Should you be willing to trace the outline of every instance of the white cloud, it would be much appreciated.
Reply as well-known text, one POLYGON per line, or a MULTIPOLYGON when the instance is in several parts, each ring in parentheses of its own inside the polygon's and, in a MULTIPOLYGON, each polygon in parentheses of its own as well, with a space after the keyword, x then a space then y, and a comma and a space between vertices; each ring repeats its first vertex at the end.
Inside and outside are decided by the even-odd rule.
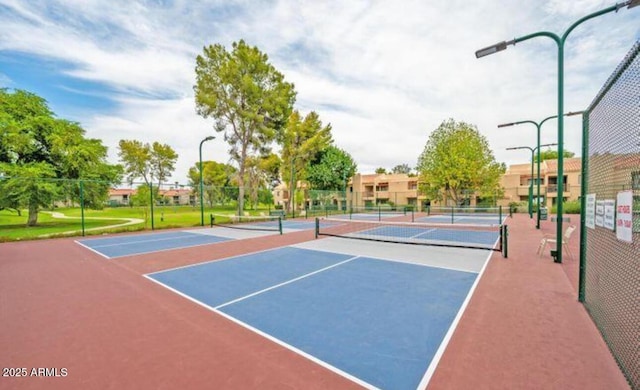
MULTIPOLYGON (((337 145, 352 154, 363 172, 404 163, 414 166, 432 130, 449 117, 475 124, 488 139, 498 160, 510 163, 528 161, 527 152, 506 152, 506 146, 535 145, 535 126, 523 126, 498 129, 496 124, 526 119, 540 120, 557 112, 557 46, 546 37, 524 42, 496 55, 476 60, 474 51, 496 42, 544 30, 560 33, 581 16, 609 5, 599 0, 576 2, 549 0, 543 2, 497 1, 335 1, 218 1, 202 2, 178 1, 168 4, 126 1, 37 2, 28 7, 25 2, 0 0, 11 12, 0 15, 0 51, 16 51, 67 61, 71 66, 63 71, 74 77, 101 82, 114 90, 118 108, 80 119, 93 137, 103 138, 114 156, 117 140, 134 138, 149 142, 158 141, 172 145, 181 154, 175 177, 184 182, 186 171, 196 160, 199 141, 212 133, 212 122, 196 116, 193 99, 195 57, 204 45, 219 43, 227 45, 241 38, 259 47, 297 88, 297 107, 306 112, 316 110, 325 124, 331 122, 337 145)), ((636 10, 623 10, 588 21, 574 30, 567 41, 565 63, 565 111, 584 109, 639 35, 636 10)), ((565 119, 566 148, 580 153, 580 119, 565 119)), ((228 159, 221 135, 206 147, 205 159, 224 161, 228 159)), ((556 121, 549 121, 542 130, 542 142, 555 142, 556 121)))

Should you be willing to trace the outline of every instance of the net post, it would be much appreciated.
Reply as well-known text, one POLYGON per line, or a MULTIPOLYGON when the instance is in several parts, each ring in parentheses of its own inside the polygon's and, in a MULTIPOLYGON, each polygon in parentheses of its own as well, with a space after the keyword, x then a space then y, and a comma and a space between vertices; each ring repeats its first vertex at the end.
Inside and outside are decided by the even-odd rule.
POLYGON ((452 205, 451 210, 451 224, 454 224, 454 219, 455 209, 452 205))
POLYGON ((317 216, 315 219, 315 239, 317 239, 319 235, 319 225, 320 227, 319 219, 317 216))
POLYGON ((213 228, 215 222, 215 218, 213 214, 210 214, 210 227, 213 228))
POLYGON ((278 217, 278 230, 280 235, 284 234, 283 233, 283 228, 282 219, 279 215, 278 217))
POLYGON ((379 204, 378 209, 378 221, 381 221, 382 220, 381 215, 381 207, 379 204))
POLYGON ((499 208, 499 224, 502 225, 502 220, 503 222, 502 215, 502 205, 500 205, 499 208))
POLYGON ((501 225, 501 229, 502 253, 504 258, 508 258, 508 225, 501 225))
POLYGON ((414 222, 415 222, 415 217, 414 210, 415 209, 411 208, 411 221, 414 222))

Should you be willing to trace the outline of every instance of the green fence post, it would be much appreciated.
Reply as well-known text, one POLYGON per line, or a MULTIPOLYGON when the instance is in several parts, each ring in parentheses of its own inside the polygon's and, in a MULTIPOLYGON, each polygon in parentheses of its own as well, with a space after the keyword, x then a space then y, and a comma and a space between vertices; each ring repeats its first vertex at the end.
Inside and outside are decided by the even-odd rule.
POLYGON ((150 213, 151 225, 151 229, 154 230, 154 207, 153 202, 154 204, 153 188, 153 184, 151 183, 149 183, 150 193, 150 213))
POLYGON ((83 180, 80 180, 80 196, 81 216, 81 223, 82 235, 84 238, 85 234, 85 227, 84 206, 84 189, 83 180))
POLYGON ((587 230, 586 227, 586 201, 588 180, 589 138, 589 112, 585 111, 582 115, 582 150, 581 173, 581 187, 580 210, 580 240, 578 293, 578 301, 584 303, 585 301, 586 271, 587 230))

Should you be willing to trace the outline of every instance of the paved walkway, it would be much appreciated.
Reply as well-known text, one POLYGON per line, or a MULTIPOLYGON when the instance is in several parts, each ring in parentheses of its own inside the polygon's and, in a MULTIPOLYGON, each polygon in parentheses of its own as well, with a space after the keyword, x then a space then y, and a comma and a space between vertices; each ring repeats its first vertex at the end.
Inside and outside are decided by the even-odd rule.
MULTIPOLYGON (((96 231, 114 228, 121 227, 143 223, 144 221, 143 219, 135 218, 125 218, 103 217, 85 217, 85 220, 111 220, 120 221, 124 220, 128 222, 111 225, 103 226, 87 229, 84 231, 96 231)), ((44 213, 50 214, 53 218, 60 219, 76 219, 80 221, 81 217, 73 217, 67 216, 59 212, 40 211, 44 213)), ((82 230, 74 230, 52 234, 41 235, 40 237, 48 237, 54 235, 67 235, 78 234, 82 230)))

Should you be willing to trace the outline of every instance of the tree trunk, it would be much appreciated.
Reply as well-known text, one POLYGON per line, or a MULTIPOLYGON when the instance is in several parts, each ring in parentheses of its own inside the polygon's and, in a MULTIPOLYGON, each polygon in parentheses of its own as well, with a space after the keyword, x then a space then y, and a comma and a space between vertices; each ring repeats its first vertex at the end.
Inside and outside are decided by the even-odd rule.
POLYGON ((245 192, 244 183, 244 161, 243 161, 240 167, 239 171, 238 184, 239 188, 238 197, 238 216, 242 216, 243 215, 244 205, 244 196, 245 192))
POLYGON ((37 222, 38 212, 38 208, 36 204, 31 204, 30 203, 28 213, 29 211, 27 226, 36 226, 37 222))

